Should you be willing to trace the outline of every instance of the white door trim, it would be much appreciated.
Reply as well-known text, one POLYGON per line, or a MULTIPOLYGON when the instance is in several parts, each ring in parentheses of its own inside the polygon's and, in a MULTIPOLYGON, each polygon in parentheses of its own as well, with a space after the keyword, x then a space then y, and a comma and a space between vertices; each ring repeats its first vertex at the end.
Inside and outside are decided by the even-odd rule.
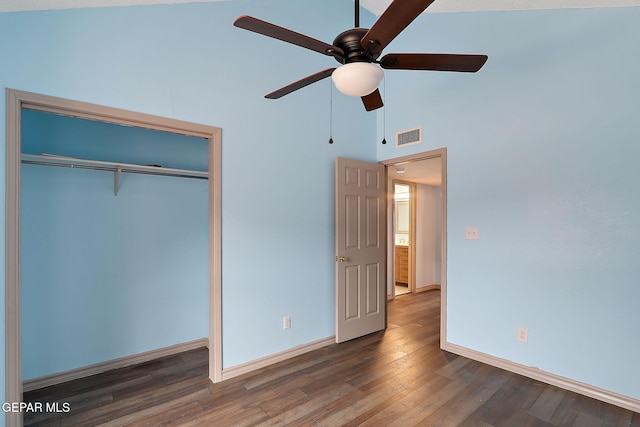
MULTIPOLYGON (((112 123, 200 137, 209 141, 209 316, 209 377, 214 382, 222 381, 221 272, 221 133, 220 128, 87 103, 10 89, 6 89, 6 159, 5 280, 5 366, 6 402, 22 402, 23 385, 21 375, 20 277, 20 198, 21 142, 21 112, 23 108, 112 123)), ((23 426, 22 414, 7 412, 6 423, 7 427, 23 426)))
MULTIPOLYGON (((440 158, 441 162, 441 174, 442 212, 441 261, 441 301, 440 338, 440 348, 444 349, 447 341, 447 318, 446 314, 447 302, 447 148, 438 149, 410 155, 388 159, 379 162, 387 167, 429 159, 440 158)), ((393 253, 393 238, 387 238, 388 249, 387 253, 393 253)), ((387 227, 391 232, 393 223, 387 227)), ((388 213, 388 222, 390 217, 388 213)))

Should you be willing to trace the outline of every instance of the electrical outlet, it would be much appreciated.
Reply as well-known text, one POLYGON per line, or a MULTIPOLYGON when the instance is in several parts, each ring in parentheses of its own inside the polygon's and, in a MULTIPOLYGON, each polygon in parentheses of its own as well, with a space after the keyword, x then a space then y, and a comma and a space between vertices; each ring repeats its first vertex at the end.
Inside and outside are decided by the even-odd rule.
POLYGON ((287 329, 291 328, 291 317, 289 316, 285 316, 283 319, 283 329, 287 329))
POLYGON ((479 231, 478 227, 466 227, 465 232, 465 239, 470 240, 478 240, 479 238, 479 231))
POLYGON ((528 343, 528 329, 526 328, 518 328, 518 333, 517 337, 518 341, 524 343, 528 343))

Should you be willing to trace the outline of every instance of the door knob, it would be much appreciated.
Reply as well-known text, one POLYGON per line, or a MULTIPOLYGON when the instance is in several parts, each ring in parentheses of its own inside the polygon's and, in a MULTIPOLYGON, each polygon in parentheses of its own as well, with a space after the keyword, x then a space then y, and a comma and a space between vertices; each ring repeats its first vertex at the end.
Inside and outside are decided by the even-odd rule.
POLYGON ((343 262, 347 261, 347 257, 345 256, 337 256, 335 257, 337 262, 343 262))

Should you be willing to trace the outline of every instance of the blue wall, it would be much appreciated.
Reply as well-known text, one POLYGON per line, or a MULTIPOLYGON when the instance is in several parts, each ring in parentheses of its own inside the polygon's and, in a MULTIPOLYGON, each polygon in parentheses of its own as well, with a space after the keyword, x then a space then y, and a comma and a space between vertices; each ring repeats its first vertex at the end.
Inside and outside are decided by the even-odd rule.
MULTIPOLYGON (((23 379, 29 379, 202 338, 208 337, 208 189, 206 180, 127 174, 121 175, 118 197, 113 194, 113 173, 23 164, 21 180, 21 262, 23 379)), ((22 117, 22 150, 30 154, 51 153, 84 158, 207 170, 208 141, 202 139, 24 110, 22 117)))
POLYGON ((431 14, 420 18, 389 47, 389 51, 421 51, 489 54, 489 61, 478 74, 387 72, 387 139, 392 141, 395 131, 423 125, 425 142, 422 146, 399 149, 379 146, 378 157, 383 159, 441 147, 448 147, 448 342, 640 399, 640 372, 637 368, 640 339, 638 321, 640 238, 640 170, 635 163, 640 154, 637 114, 640 109, 640 58, 638 52, 640 8, 458 14, 431 14), (465 226, 479 226, 479 241, 464 240, 465 226), (521 344, 516 340, 518 327, 529 328, 529 344, 521 344))
MULTIPOLYGON (((359 99, 333 94, 333 126, 330 130, 330 80, 323 81, 276 101, 263 99, 264 94, 322 69, 338 64, 331 58, 232 27, 232 21, 241 14, 250 14, 330 42, 336 34, 351 26, 353 4, 350 0, 318 1, 272 0, 257 2, 223 2, 0 14, 0 57, 13 59, 0 66, 0 86, 94 103, 221 127, 223 131, 222 186, 223 246, 223 364, 226 368, 333 335, 335 319, 333 202, 334 160, 338 156, 374 161, 376 157, 375 113, 365 112, 359 99), (282 331, 282 316, 292 316, 292 329, 282 331), (335 145, 326 143, 332 132, 335 145)), ((0 119, 0 145, 4 145, 5 123, 0 119)), ((5 116, 4 91, 0 100, 0 118, 5 116)), ((4 215, 4 196, 0 196, 0 215, 4 215)), ((0 354, 4 357, 4 339, 0 340, 0 354)))

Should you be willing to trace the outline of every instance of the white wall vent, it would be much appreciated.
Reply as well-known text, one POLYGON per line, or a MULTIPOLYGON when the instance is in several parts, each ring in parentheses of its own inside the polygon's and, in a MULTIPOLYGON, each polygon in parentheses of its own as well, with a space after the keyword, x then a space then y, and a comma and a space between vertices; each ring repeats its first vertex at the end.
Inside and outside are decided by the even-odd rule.
POLYGON ((396 133, 396 147, 404 147, 414 145, 421 144, 423 140, 422 136, 423 132, 422 127, 415 127, 417 128, 410 129, 396 133))

